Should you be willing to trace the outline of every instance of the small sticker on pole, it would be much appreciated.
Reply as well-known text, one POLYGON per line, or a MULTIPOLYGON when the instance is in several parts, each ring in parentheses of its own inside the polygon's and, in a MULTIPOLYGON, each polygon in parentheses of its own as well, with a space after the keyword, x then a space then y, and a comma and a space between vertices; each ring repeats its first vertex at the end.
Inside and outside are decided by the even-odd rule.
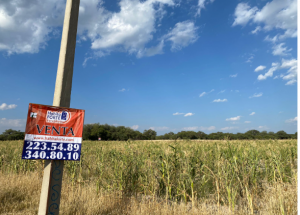
POLYGON ((28 159, 35 160, 39 159, 48 160, 72 160, 79 161, 81 153, 82 137, 85 110, 50 106, 30 103, 28 111, 26 127, 24 144, 23 146, 22 159, 28 159))

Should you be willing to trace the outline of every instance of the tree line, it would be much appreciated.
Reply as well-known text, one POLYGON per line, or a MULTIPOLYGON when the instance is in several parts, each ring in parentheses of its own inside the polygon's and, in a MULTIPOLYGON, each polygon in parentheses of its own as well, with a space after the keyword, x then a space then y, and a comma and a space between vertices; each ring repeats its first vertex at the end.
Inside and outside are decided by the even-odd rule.
MULTIPOLYGON (((255 139, 297 139, 297 132, 294 134, 288 134, 283 130, 276 132, 271 132, 254 130, 250 130, 244 133, 235 133, 237 134, 219 132, 207 134, 201 131, 196 132, 194 131, 181 131, 177 133, 170 132, 163 135, 157 135, 157 131, 151 130, 152 129, 144 130, 142 134, 140 131, 133 130, 132 128, 123 126, 114 126, 106 124, 102 125, 98 123, 93 124, 88 124, 84 125, 83 130, 83 140, 98 140, 99 136, 103 140, 117 140, 121 141, 134 140, 164 140, 187 139, 197 139, 220 140, 225 139, 232 140, 255 139)), ((24 132, 18 131, 12 129, 8 129, 0 135, 0 140, 20 140, 24 139, 24 132)))

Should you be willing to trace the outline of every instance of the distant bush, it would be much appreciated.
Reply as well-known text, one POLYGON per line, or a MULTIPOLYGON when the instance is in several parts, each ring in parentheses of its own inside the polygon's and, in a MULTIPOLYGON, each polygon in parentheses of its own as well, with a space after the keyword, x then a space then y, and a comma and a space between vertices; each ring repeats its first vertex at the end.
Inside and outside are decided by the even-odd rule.
POLYGON ((8 140, 24 140, 24 137, 25 133, 20 131, 21 130, 18 130, 8 129, 4 131, 0 136, 0 141, 3 140, 1 141, 8 140))
MULTIPOLYGON (((99 136, 103 140, 116 140, 120 141, 135 140, 165 140, 188 139, 197 139, 220 140, 232 140, 255 139, 260 139, 264 140, 273 139, 297 139, 297 132, 294 134, 288 134, 283 130, 276 132, 278 133, 263 131, 261 132, 257 130, 250 130, 244 133, 236 133, 238 134, 218 132, 207 134, 201 131, 196 132, 194 131, 181 131, 176 134, 172 132, 157 136, 156 131, 150 129, 146 130, 142 133, 139 131, 133 130, 132 128, 123 126, 113 126, 106 124, 102 125, 98 123, 93 124, 88 124, 84 125, 83 130, 83 140, 98 140, 99 136)), ((0 135, 0 141, 7 140, 24 140, 24 132, 18 131, 12 129, 8 129, 0 135)))

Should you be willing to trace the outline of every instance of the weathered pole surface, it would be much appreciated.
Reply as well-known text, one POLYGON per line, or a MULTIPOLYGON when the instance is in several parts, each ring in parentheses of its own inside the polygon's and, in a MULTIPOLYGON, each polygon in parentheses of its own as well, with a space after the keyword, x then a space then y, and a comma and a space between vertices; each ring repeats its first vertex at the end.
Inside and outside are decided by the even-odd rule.
MULTIPOLYGON (((66 107, 70 107, 70 103, 72 83, 73 70, 75 51, 78 20, 80 0, 67 0, 66 5, 61 44, 59 58, 57 73, 54 96, 53 101, 53 106, 66 107)), ((51 214, 52 215, 58 215, 59 211, 63 171, 64 161, 62 160, 45 160, 44 173, 43 179, 40 199, 39 210, 38 214, 41 215, 51 214)))

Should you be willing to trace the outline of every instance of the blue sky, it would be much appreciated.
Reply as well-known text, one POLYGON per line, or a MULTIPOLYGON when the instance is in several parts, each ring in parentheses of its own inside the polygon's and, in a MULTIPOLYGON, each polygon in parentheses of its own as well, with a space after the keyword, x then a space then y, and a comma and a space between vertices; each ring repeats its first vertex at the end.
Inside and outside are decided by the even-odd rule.
MULTIPOLYGON (((297 0, 258 0, 248 1, 234 0, 230 1, 212 0, 117 0, 81 0, 74 68, 71 102, 71 107, 86 110, 85 123, 95 123, 127 126, 140 131, 151 128, 162 134, 172 131, 191 130, 209 133, 221 131, 236 133, 253 129, 277 132, 282 129, 291 134, 297 131, 297 0)), ((9 128, 24 131, 29 103, 52 105, 58 60, 65 2, 60 0, 40 0, 22 1, 0 1, 0 133, 9 128)))

